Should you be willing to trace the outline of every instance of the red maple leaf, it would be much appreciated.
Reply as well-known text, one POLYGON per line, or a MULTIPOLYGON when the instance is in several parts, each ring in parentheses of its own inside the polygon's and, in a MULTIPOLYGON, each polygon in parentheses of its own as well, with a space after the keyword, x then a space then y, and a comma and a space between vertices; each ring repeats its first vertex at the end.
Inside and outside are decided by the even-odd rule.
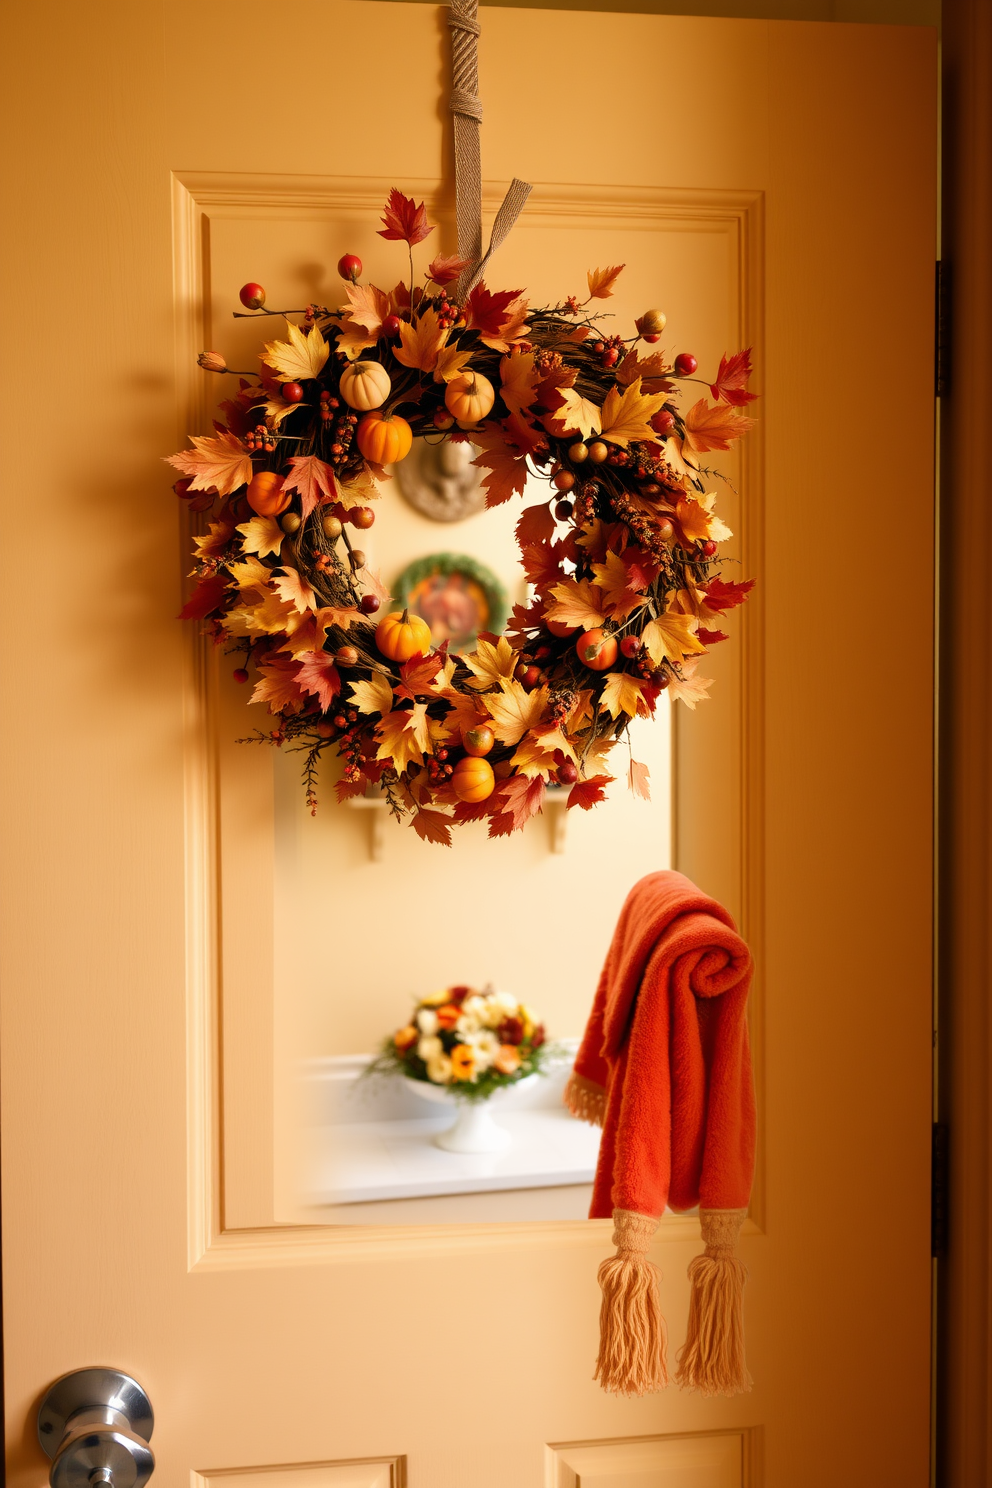
POLYGON ((296 675, 297 682, 307 693, 317 696, 322 711, 327 712, 341 689, 341 679, 331 656, 323 651, 309 651, 301 654, 298 660, 301 664, 296 675))
POLYGON ((490 292, 482 280, 471 290, 465 310, 467 329, 477 329, 482 336, 497 336, 506 318, 507 308, 522 294, 521 290, 490 292))
POLYGON ((644 592, 657 576, 660 570, 660 561, 651 554, 638 547, 631 547, 622 553, 622 560, 627 571, 629 589, 638 592, 644 592))
POLYGON ((412 199, 405 196, 397 189, 392 188, 382 217, 385 227, 377 233, 385 239, 395 241, 405 241, 412 246, 422 242, 433 230, 433 226, 427 223, 425 206, 423 201, 418 207, 412 199))
POLYGON ((747 595, 754 585, 754 579, 737 583, 727 583, 718 577, 711 580, 705 587, 706 607, 716 613, 722 613, 743 603, 747 595))
POLYGON ((286 492, 297 490, 301 499, 301 518, 304 523, 315 508, 335 499, 337 492, 333 468, 314 455, 292 457, 289 462, 292 468, 291 473, 284 479, 283 488, 286 492))
POLYGON ((417 697, 434 691, 433 684, 443 664, 444 656, 438 653, 426 656, 418 653, 400 666, 400 682, 394 689, 396 698, 405 698, 415 701, 417 697))
POLYGON ((543 628, 543 612, 546 601, 536 596, 529 606, 525 607, 519 604, 514 604, 505 633, 511 644, 519 643, 519 649, 523 649, 525 645, 530 639, 530 632, 543 628))
POLYGON ((561 543, 529 543, 521 546, 521 560, 524 571, 530 583, 540 590, 545 590, 553 583, 559 581, 566 576, 561 564, 561 543))
POLYGON ((516 524, 515 531, 518 544, 538 543, 550 540, 555 532, 556 525, 549 506, 545 503, 524 508, 516 524))
POLYGON ((224 593, 230 581, 226 573, 219 571, 201 578, 189 599, 180 612, 178 618, 183 619, 202 619, 221 606, 224 593))
POLYGON ((458 824, 480 820, 490 816, 498 803, 498 798, 494 801, 495 797, 491 796, 481 801, 475 802, 461 802, 457 805, 452 820, 458 824))
POLYGON ((444 286, 456 280, 462 272, 468 266, 469 260, 463 259, 455 255, 437 255, 428 267, 428 275, 436 284, 444 286))
POLYGON ((577 806, 587 811, 600 802, 605 798, 605 787, 612 782, 614 778, 607 775, 597 775, 586 780, 580 781, 573 785, 569 793, 567 804, 568 809, 577 806))
POLYGON ((335 786, 335 793, 339 804, 351 798, 364 794, 366 786, 366 779, 361 775, 359 778, 351 780, 344 778, 338 781, 335 786))
POLYGON ((703 627, 699 627, 697 634, 699 640, 705 645, 711 645, 728 640, 728 635, 722 631, 716 630, 710 630, 703 627))
POLYGON ((496 792, 504 809, 493 815, 488 835, 493 838, 521 829, 532 816, 542 811, 546 785, 540 776, 531 779, 521 775, 516 775, 502 783, 496 792))
POLYGON ((751 349, 747 348, 728 358, 724 355, 721 359, 720 367, 714 384, 709 387, 713 397, 718 400, 722 397, 731 406, 744 406, 758 396, 747 390, 747 383, 752 371, 750 359, 751 349))
POLYGON ((422 840, 440 845, 451 845, 451 819, 443 813, 421 807, 413 818, 412 825, 416 833, 422 840))

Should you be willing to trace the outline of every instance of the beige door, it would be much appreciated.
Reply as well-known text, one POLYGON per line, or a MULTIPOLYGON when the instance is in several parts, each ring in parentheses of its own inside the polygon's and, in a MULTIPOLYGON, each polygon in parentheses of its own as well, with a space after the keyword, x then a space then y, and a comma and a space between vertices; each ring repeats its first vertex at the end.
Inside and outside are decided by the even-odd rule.
MULTIPOLYGON (((175 616, 187 557, 161 456, 203 421, 208 392, 190 371, 191 353, 231 331, 226 311, 242 278, 334 294, 333 262, 372 221, 389 184, 450 202, 442 15, 423 5, 170 0, 168 5, 36 3, 8 17, 12 229, 6 247, 8 561, 3 1193, 8 1483, 36 1488, 48 1471, 34 1434, 38 1398, 59 1373, 94 1362, 128 1369, 148 1388, 156 1413, 157 1484, 238 1488, 462 1488, 579 1484, 677 1488, 917 1488, 928 1474, 932 436, 931 295, 934 249, 934 36, 926 31, 484 9, 485 175, 537 183, 493 278, 553 289, 597 263, 630 260, 630 295, 683 313, 707 358, 750 341, 761 371, 761 430, 737 473, 743 565, 760 587, 723 660, 714 702, 678 724, 676 859, 739 912, 761 967, 753 1011, 762 1131, 756 1198, 744 1243, 752 1395, 717 1401, 678 1394, 617 1401, 593 1385, 598 1267, 609 1227, 570 1222, 339 1228, 293 1221, 277 993, 280 875, 271 759, 231 748, 227 693, 175 616)), ((665 1220, 656 1246, 673 1339, 681 1335, 698 1232, 692 1218, 665 1220)), ((622 883, 600 868, 605 932, 622 883)), ((419 873, 443 869, 403 842, 419 873)))

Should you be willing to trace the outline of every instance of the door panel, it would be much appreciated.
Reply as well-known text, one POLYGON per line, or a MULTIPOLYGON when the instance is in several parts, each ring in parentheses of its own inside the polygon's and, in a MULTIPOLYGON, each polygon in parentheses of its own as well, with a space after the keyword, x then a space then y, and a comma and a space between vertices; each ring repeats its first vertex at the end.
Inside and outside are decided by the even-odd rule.
MULTIPOLYGON (((273 1028, 271 987, 253 969, 275 955, 264 913, 240 972, 228 939, 224 971, 244 988, 240 1027, 218 1003, 216 809, 258 789, 258 757, 228 748, 221 710, 205 721, 198 644, 174 622, 187 556, 161 456, 188 432, 189 347, 222 304, 203 305, 199 218, 182 199, 234 178, 258 194, 289 275, 300 272, 287 196, 330 178, 432 184, 449 179, 443 17, 426 6, 306 0, 278 14, 254 0, 89 7, 39 0, 9 20, 8 132, 23 144, 9 171, 21 229, 5 243, 5 281, 26 351, 7 361, 14 437, 7 446, 18 617, 3 658, 18 715, 7 731, 3 1124, 8 1483, 34 1488, 47 1470, 32 1433, 38 1395, 62 1371, 99 1360, 128 1369, 152 1396, 159 1483, 377 1484, 408 1471, 412 1488, 538 1488, 556 1441, 596 1452, 602 1482, 625 1482, 622 1443, 730 1434, 761 1447, 767 1488, 926 1483, 929 1369, 930 880, 934 35, 919 30, 484 9, 481 60, 486 178, 534 180, 533 207, 496 260, 494 281, 560 282, 556 203, 579 200, 602 219, 601 263, 666 202, 709 202, 720 222, 738 221, 735 310, 723 278, 713 291, 761 350, 761 428, 741 470, 743 565, 761 580, 708 708, 678 722, 677 862, 739 909, 760 960, 754 1031, 761 1075, 762 1189, 744 1240, 752 1395, 726 1402, 679 1395, 616 1401, 591 1382, 606 1226, 562 1223, 349 1231, 293 1223, 280 1189, 277 1066, 252 1063, 273 1028), (36 586, 60 612, 53 668, 21 597, 36 586), (39 362, 59 390, 34 398, 26 374, 39 362)), ((657 1247, 672 1340, 685 1331, 685 1266, 700 1244, 692 1217, 665 1221, 657 1247)), ((270 824, 255 820, 250 892, 264 907, 277 892, 270 824)), ((681 297, 675 269, 648 297, 672 314, 681 297)))

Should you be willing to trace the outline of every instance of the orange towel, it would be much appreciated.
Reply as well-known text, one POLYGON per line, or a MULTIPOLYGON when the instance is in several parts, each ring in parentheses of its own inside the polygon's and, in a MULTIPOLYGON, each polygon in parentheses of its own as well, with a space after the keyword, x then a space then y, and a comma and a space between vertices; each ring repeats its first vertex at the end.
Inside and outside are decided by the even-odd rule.
POLYGON ((733 1394, 751 1388, 744 1357, 741 1296, 746 1272, 736 1253, 737 1237, 747 1211, 754 1169, 755 1109, 745 1008, 753 969, 750 954, 727 911, 680 874, 666 871, 648 875, 634 886, 621 911, 565 1099, 572 1114, 603 1126, 590 1218, 614 1217, 617 1254, 599 1268, 603 1297, 600 1350, 596 1374, 607 1391, 638 1395, 667 1385, 665 1327, 658 1298, 657 1271, 645 1255, 665 1205, 680 1211, 699 1205, 706 1252, 689 1265, 692 1284, 688 1338, 679 1356, 678 1383, 708 1393, 733 1394))

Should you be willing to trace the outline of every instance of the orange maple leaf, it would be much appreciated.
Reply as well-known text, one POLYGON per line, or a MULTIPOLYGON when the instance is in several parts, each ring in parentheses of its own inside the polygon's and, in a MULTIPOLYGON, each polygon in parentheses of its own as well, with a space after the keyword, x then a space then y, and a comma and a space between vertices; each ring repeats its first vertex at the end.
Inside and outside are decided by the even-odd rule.
POLYGON ((346 291, 350 304, 346 312, 352 322, 363 328, 377 338, 383 321, 390 312, 390 304, 388 295, 374 285, 347 284, 346 291))
POLYGON ((294 658, 277 655, 259 666, 260 678, 251 697, 251 703, 268 702, 270 713, 299 712, 303 705, 303 696, 297 680, 298 664, 294 658))
POLYGON ((621 265, 588 271, 587 278, 589 293, 589 298, 605 298, 612 297, 615 283, 625 265, 621 265))
POLYGON ((206 490, 215 488, 221 496, 229 495, 250 481, 253 475, 251 458, 240 440, 228 432, 221 432, 217 437, 203 436, 190 436, 194 450, 181 452, 165 459, 184 475, 192 477, 189 490, 206 490))
POLYGON ((504 356, 500 361, 501 395, 508 410, 512 413, 522 414, 533 405, 537 396, 538 374, 535 369, 535 352, 530 352, 511 356, 504 356))
POLYGON ((448 338, 448 330, 438 326, 438 315, 433 307, 429 307, 419 315, 415 325, 405 321, 400 322, 400 346, 393 352, 397 361, 410 368, 431 372, 437 363, 438 355, 448 338))
POLYGON ((331 656, 321 650, 304 653, 298 659, 297 679, 300 686, 309 694, 317 696, 322 710, 327 713, 341 689, 341 679, 331 656))
POLYGON ((486 492, 486 505, 491 508, 508 500, 514 495, 522 494, 528 478, 526 452, 519 452, 510 446, 497 434, 489 434, 485 430, 480 434, 473 433, 473 441, 484 446, 472 462, 476 466, 488 469, 490 473, 483 479, 482 484, 486 492))
POLYGON ((732 412, 730 408, 720 405, 710 406, 705 399, 700 399, 684 417, 684 447, 697 454, 712 451, 727 450, 732 442, 753 428, 756 421, 748 416, 732 412))

